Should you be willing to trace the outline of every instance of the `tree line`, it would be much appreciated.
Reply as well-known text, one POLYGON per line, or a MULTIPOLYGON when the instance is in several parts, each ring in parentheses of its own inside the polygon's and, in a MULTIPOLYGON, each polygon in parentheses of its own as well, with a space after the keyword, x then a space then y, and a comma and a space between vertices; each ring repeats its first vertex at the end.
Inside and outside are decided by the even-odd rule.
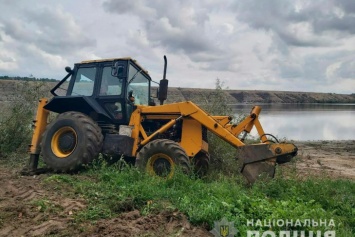
POLYGON ((36 78, 32 76, 27 77, 13 76, 0 76, 0 80, 10 80, 27 81, 45 81, 52 82, 56 82, 59 80, 47 78, 36 78))

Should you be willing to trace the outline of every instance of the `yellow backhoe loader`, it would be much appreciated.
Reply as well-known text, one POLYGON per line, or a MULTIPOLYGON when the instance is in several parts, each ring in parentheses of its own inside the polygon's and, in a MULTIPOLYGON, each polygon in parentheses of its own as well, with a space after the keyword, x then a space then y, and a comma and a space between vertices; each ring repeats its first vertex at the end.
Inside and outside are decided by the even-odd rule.
POLYGON ((123 157, 134 162, 137 167, 151 174, 166 177, 172 177, 177 166, 185 172, 190 172, 193 168, 201 173, 207 172, 210 160, 206 134, 208 130, 236 148, 236 154, 241 165, 241 172, 252 184, 260 175, 265 174, 270 177, 274 176, 276 164, 288 162, 297 154, 297 147, 289 143, 277 143, 269 141, 259 121, 260 107, 256 106, 252 108, 250 115, 238 124, 231 124, 232 118, 228 116, 212 116, 190 101, 168 104, 163 104, 167 98, 168 84, 166 77, 167 60, 165 56, 164 77, 160 81, 157 95, 160 105, 156 105, 150 94, 152 81, 147 71, 131 58, 121 58, 85 61, 75 64, 73 69, 66 67, 67 74, 51 91, 53 98, 49 101, 44 98, 40 100, 34 125, 34 131, 30 148, 30 159, 26 171, 30 173, 39 172, 37 168, 40 153, 46 166, 57 172, 68 172, 76 170, 82 166, 90 163, 101 153, 108 156, 123 157), (254 126, 257 131, 261 140, 259 144, 246 145, 243 141, 246 134, 250 133, 254 126), (56 119, 48 124, 48 116, 51 111, 59 114, 56 119), (66 89, 66 95, 57 95, 60 89, 66 89))

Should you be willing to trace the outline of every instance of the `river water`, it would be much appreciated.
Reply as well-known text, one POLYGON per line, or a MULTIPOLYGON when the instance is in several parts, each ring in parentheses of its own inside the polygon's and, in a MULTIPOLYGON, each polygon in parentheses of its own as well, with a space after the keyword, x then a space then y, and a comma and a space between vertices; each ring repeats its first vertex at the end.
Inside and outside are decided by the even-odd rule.
MULTIPOLYGON (((264 129, 265 133, 270 133, 281 139, 285 138, 289 140, 355 140, 355 104, 258 104, 262 109, 259 119, 264 129)), ((238 105, 233 105, 234 111, 237 115, 243 113, 248 115, 253 105, 249 104, 236 104, 238 105)), ((253 135, 257 135, 256 131, 254 128, 251 134, 253 135)))

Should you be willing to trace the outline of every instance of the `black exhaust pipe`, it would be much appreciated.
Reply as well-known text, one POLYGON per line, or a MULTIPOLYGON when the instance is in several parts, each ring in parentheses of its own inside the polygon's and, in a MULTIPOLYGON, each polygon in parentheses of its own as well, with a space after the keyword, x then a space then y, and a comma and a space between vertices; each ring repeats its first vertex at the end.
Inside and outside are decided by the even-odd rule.
POLYGON ((164 56, 164 71, 163 78, 164 79, 160 80, 159 86, 158 97, 159 102, 160 100, 160 105, 163 105, 165 100, 167 99, 168 87, 168 80, 166 78, 167 63, 167 59, 165 55, 164 56))

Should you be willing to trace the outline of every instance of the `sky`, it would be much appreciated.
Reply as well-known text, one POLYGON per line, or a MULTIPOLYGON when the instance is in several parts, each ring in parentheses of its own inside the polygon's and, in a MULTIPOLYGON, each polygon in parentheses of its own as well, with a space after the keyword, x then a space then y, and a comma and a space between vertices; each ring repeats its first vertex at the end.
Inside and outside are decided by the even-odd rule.
POLYGON ((194 0, 134 0, 63 0, 59 1, 41 0, 0 0, 0 76, 33 76, 37 78, 47 78, 62 79, 66 74, 64 68, 78 62, 91 59, 129 57, 136 59, 150 74, 155 82, 163 78, 163 55, 168 57, 167 77, 171 87, 214 88, 218 77, 226 88, 240 90, 270 90, 345 93, 355 93, 355 0, 349 0, 194 0))

